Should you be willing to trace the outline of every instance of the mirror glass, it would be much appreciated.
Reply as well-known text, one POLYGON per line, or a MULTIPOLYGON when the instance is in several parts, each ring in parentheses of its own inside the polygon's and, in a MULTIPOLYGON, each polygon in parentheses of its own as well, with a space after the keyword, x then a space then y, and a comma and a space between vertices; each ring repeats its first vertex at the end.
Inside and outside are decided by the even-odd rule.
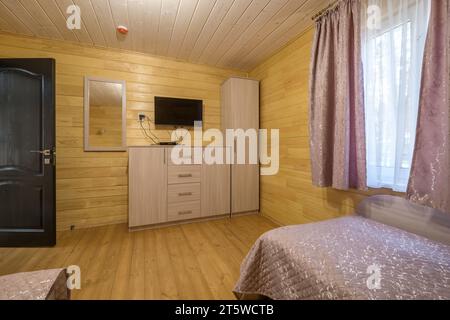
POLYGON ((85 83, 87 94, 85 97, 85 147, 86 151, 126 151, 126 114, 125 83, 121 81, 113 81, 90 78, 87 78, 85 83))

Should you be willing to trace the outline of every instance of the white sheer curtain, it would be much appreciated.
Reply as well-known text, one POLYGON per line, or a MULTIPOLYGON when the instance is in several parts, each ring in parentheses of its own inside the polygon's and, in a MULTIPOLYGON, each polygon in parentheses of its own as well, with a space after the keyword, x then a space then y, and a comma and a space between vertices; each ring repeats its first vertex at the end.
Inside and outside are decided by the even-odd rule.
POLYGON ((363 36, 363 55, 365 90, 367 159, 367 166, 368 186, 374 188, 390 188, 396 191, 405 192, 408 184, 415 141, 422 67, 430 8, 430 0, 365 0, 363 10, 367 13, 363 22, 364 29, 363 36))

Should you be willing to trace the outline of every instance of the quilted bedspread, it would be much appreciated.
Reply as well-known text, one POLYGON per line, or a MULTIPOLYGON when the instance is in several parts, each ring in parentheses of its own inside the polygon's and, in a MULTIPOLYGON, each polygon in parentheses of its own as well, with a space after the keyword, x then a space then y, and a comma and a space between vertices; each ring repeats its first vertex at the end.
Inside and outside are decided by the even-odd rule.
POLYGON ((450 247, 398 229, 364 218, 354 216, 319 223, 281 228, 267 233, 258 240, 244 261, 241 270, 241 277, 236 286, 234 292, 240 298, 260 296, 276 300, 319 299, 435 299, 450 299, 450 247))
POLYGON ((0 300, 70 300, 70 292, 67 288, 66 282, 67 278, 66 271, 63 269, 55 269, 53 270, 47 270, 9 275, 0 277, 0 300))

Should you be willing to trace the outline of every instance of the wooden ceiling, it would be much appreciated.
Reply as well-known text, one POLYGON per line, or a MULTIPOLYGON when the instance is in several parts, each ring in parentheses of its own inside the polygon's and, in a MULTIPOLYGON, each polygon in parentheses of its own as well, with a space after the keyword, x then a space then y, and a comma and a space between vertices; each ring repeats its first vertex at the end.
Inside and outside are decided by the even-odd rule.
POLYGON ((105 47, 117 48, 170 57, 192 62, 249 71, 312 25, 311 16, 331 2, 331 0, 0 0, 0 30, 32 36, 77 42, 105 47), (67 7, 74 4, 81 8, 82 25, 81 30, 70 31, 66 26, 67 7), (130 32, 125 38, 116 32, 117 25, 126 25, 130 32))

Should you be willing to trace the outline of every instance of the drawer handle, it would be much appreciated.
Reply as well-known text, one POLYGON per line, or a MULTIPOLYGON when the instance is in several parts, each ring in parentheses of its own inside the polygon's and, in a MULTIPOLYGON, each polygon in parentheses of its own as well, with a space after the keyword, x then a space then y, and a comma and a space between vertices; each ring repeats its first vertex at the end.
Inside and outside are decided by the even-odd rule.
POLYGON ((177 214, 181 215, 187 215, 192 214, 192 211, 182 211, 177 214))
POLYGON ((177 194, 181 197, 184 196, 191 196, 194 194, 191 192, 187 192, 185 193, 181 193, 177 194))
POLYGON ((178 177, 181 178, 190 178, 194 176, 191 174, 179 174, 178 177))

